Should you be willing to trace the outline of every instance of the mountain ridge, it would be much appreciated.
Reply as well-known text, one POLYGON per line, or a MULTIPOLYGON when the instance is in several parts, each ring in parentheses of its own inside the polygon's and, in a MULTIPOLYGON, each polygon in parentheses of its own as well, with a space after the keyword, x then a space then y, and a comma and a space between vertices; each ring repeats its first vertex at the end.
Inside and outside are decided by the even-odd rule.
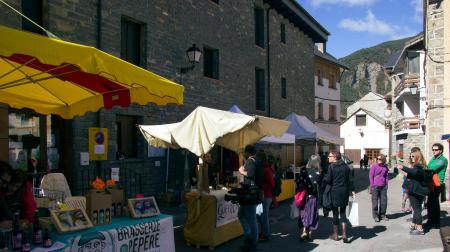
POLYGON ((358 100, 370 91, 372 91, 384 95, 391 90, 391 85, 387 77, 383 72, 383 67, 388 61, 392 54, 400 50, 402 50, 406 42, 416 36, 412 36, 406 38, 388 41, 379 44, 371 47, 361 49, 339 59, 339 61, 348 66, 349 70, 345 71, 342 75, 340 80, 341 86, 341 116, 346 116, 346 108, 354 102, 358 100))

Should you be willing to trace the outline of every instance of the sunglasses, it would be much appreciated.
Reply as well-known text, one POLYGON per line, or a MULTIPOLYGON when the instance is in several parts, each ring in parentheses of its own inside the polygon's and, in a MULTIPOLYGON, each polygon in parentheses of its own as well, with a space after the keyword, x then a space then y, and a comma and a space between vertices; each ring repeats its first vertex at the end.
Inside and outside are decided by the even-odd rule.
POLYGON ((432 151, 441 151, 438 149, 432 149, 432 151))

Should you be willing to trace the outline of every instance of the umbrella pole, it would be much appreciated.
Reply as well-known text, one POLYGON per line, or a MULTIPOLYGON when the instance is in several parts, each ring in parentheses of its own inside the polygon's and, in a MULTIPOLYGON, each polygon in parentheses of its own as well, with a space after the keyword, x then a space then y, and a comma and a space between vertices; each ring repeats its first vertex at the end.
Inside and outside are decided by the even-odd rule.
POLYGON ((167 194, 168 188, 169 172, 169 168, 170 152, 170 148, 167 149, 166 166, 166 172, 165 187, 165 191, 167 194))
POLYGON ((295 141, 293 147, 294 153, 293 157, 294 161, 294 174, 296 171, 296 145, 295 141))

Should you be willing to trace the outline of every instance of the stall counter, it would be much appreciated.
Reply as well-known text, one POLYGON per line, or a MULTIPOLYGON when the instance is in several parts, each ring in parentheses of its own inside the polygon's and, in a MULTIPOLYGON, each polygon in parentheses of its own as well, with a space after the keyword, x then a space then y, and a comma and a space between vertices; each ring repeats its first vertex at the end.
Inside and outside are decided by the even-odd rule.
POLYGON ((187 214, 187 219, 184 228, 184 236, 186 241, 189 245, 202 246, 207 246, 211 249, 225 242, 240 236, 244 233, 237 217, 239 206, 223 200, 227 190, 214 190, 207 194, 202 195, 199 198, 197 192, 190 192, 186 194, 187 214))
POLYGON ((108 225, 96 226, 92 228, 77 232, 63 234, 51 233, 52 241, 59 241, 67 245, 62 251, 154 251, 175 252, 173 225, 173 219, 171 215, 160 214, 160 215, 148 218, 134 219, 128 217, 114 218, 113 223, 108 225))
POLYGON ((276 198, 277 201, 280 202, 287 199, 293 198, 295 194, 295 180, 293 179, 282 179, 281 190, 281 194, 277 197, 276 198))

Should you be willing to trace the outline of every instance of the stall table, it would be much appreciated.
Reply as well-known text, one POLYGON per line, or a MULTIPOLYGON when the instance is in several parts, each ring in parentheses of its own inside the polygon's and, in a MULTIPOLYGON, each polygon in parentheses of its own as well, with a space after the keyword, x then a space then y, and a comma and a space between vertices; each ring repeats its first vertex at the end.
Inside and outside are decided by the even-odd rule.
POLYGON ((294 197, 295 193, 295 179, 282 179, 281 190, 281 194, 277 197, 276 198, 277 201, 280 202, 287 199, 292 198, 294 197))
POLYGON ((112 223, 108 225, 96 226, 92 228, 76 232, 63 234, 51 233, 52 240, 62 242, 67 245, 62 251, 154 251, 175 252, 173 225, 173 219, 171 215, 160 214, 160 215, 148 218, 134 219, 128 217, 114 218, 112 223))
POLYGON ((211 249, 225 242, 240 236, 244 233, 237 217, 239 206, 223 200, 227 190, 215 190, 203 195, 199 198, 197 192, 190 192, 186 194, 187 212, 187 219, 184 228, 184 236, 188 245, 194 245, 198 247, 203 246, 207 246, 211 249))

